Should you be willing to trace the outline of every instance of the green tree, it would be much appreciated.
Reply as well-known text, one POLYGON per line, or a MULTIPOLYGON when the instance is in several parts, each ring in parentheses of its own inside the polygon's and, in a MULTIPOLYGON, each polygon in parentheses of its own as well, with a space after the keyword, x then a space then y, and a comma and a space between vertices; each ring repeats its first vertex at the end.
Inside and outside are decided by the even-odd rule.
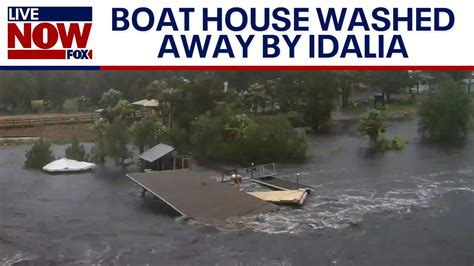
POLYGON ((239 114, 237 110, 226 109, 209 112, 198 117, 192 124, 192 143, 194 148, 207 158, 220 159, 235 162, 248 164, 250 162, 259 163, 292 159, 299 160, 305 158, 308 144, 304 135, 299 134, 292 128, 288 118, 281 116, 262 116, 254 120, 245 115, 239 114))
POLYGON ((146 98, 149 99, 156 99, 156 97, 160 95, 162 91, 168 88, 168 82, 165 80, 154 80, 149 84, 147 85, 146 90, 146 98))
POLYGON ((386 96, 387 102, 390 102, 390 97, 392 94, 401 93, 402 89, 407 88, 415 84, 415 80, 410 77, 408 71, 375 71, 369 73, 369 83, 377 89, 379 89, 384 92, 386 96))
POLYGON ((307 124, 312 126, 316 130, 320 129, 331 117, 331 113, 334 107, 334 101, 338 96, 336 79, 332 73, 317 73, 306 77, 301 83, 301 87, 303 88, 302 92, 299 96, 299 103, 297 111, 302 114, 307 124))
POLYGON ((191 134, 190 141, 193 146, 197 148, 197 151, 206 157, 210 156, 218 145, 224 141, 224 127, 228 117, 232 115, 230 110, 226 108, 215 114, 214 115, 212 111, 208 111, 204 114, 197 116, 195 120, 191 122, 191 134))
POLYGON ((130 130, 132 136, 133 142, 138 148, 140 153, 144 153, 145 146, 152 146, 158 144, 166 134, 167 130, 163 123, 156 118, 152 117, 148 117, 136 122, 132 125, 130 130))
POLYGON ((247 163, 251 162, 260 163, 265 163, 271 161, 302 160, 306 158, 306 153, 309 145, 304 134, 296 132, 292 127, 290 122, 285 116, 265 116, 259 117, 251 124, 246 131, 246 135, 241 139, 235 142, 237 154, 241 156, 233 159, 243 163, 247 163))
POLYGON ((375 148, 380 136, 386 131, 387 125, 386 119, 384 115, 381 111, 377 110, 372 110, 364 115, 361 122, 359 126, 359 132, 370 137, 370 144, 372 148, 375 148))
POLYGON ((348 106, 349 104, 349 100, 352 93, 353 89, 358 87, 358 83, 365 81, 366 81, 366 77, 361 72, 353 71, 340 71, 336 72, 336 81, 338 85, 340 91, 341 97, 341 105, 343 108, 348 106))
POLYGON ((130 133, 126 122, 120 119, 116 118, 112 124, 110 124, 106 131, 106 140, 105 144, 108 157, 109 156, 118 164, 122 164, 123 166, 125 160, 130 158, 132 154, 127 145, 130 137, 130 133))
POLYGON ((419 111, 420 118, 419 123, 420 134, 424 137, 439 142, 451 142, 461 139, 467 135, 467 128, 468 122, 471 116, 472 109, 470 96, 463 89, 458 83, 450 80, 446 80, 441 85, 439 91, 431 95, 423 101, 419 111))
MULTIPOLYGON (((175 87, 181 90, 180 98, 176 103, 175 109, 179 111, 174 113, 174 125, 187 129, 188 129, 192 120, 199 115, 204 113, 209 110, 213 110, 217 104, 224 102, 227 95, 224 91, 223 81, 216 74, 205 72, 193 79, 188 81, 181 80, 177 82, 172 82, 175 87)), ((236 103, 235 98, 234 98, 230 105, 236 103)))
POLYGON ((64 103, 68 99, 72 99, 84 95, 89 84, 86 72, 76 71, 58 71, 53 74, 45 74, 43 71, 43 74, 38 74, 36 78, 41 82, 42 88, 42 92, 45 99, 52 103, 54 109, 62 112, 64 103))
POLYGON ((30 72, 20 72, 14 71, 10 72, 9 71, 5 72, 0 72, 0 105, 2 104, 6 106, 13 111, 24 111, 30 109, 31 100, 34 100, 36 98, 38 91, 38 85, 34 75, 30 72))
POLYGON ((300 110, 301 104, 303 100, 301 96, 304 91, 303 80, 304 77, 293 72, 282 72, 275 85, 276 93, 276 97, 275 101, 278 102, 281 111, 286 113, 291 112, 297 112, 301 114, 300 110))
POLYGON ((28 151, 27 152, 25 156, 26 157, 25 166, 26 168, 35 169, 42 169, 42 167, 51 162, 55 160, 55 159, 50 149, 50 144, 46 142, 41 138, 36 142, 33 144, 32 148, 28 151))
POLYGON ((105 163, 105 158, 107 155, 106 142, 108 129, 109 125, 108 124, 105 120, 101 118, 96 121, 92 127, 95 133, 95 144, 91 151, 91 160, 94 162, 101 164, 105 163))
POLYGON ((77 137, 73 137, 71 141, 71 142, 70 146, 66 148, 65 153, 67 159, 70 159, 78 161, 86 161, 88 160, 88 156, 85 149, 84 145, 82 145, 77 137))
POLYGON ((111 88, 108 91, 104 92, 100 101, 100 104, 106 108, 111 108, 115 107, 118 102, 123 98, 123 96, 122 92, 115 90, 111 88))
POLYGON ((472 71, 432 71, 433 75, 437 77, 441 80, 450 79, 454 81, 461 81, 464 79, 470 78, 469 77, 471 74, 472 76, 472 71))
POLYGON ((226 132, 228 132, 232 140, 237 140, 245 137, 248 129, 254 124, 254 121, 251 119, 245 114, 238 114, 230 118, 230 120, 226 123, 224 128, 226 132))
POLYGON ((255 114, 257 114, 259 110, 260 106, 264 111, 266 101, 269 97, 266 92, 265 90, 265 86, 263 84, 259 83, 255 83, 250 85, 248 89, 244 92, 244 102, 246 102, 249 110, 253 110, 255 114))
POLYGON ((119 100, 115 106, 113 110, 114 115, 117 117, 118 117, 123 120, 126 119, 127 116, 133 113, 134 110, 132 105, 126 100, 119 100))
POLYGON ((163 114, 167 115, 167 124, 168 128, 172 128, 173 124, 172 122, 174 114, 176 113, 176 108, 177 104, 180 99, 182 91, 183 90, 172 88, 167 88, 163 90, 162 90, 158 98, 160 103, 159 107, 163 114))
POLYGON ((277 97, 278 89, 279 84, 278 83, 282 80, 279 78, 275 78, 277 79, 271 79, 266 81, 264 85, 265 93, 270 100, 271 106, 271 110, 272 114, 274 114, 276 110, 276 101, 277 97))

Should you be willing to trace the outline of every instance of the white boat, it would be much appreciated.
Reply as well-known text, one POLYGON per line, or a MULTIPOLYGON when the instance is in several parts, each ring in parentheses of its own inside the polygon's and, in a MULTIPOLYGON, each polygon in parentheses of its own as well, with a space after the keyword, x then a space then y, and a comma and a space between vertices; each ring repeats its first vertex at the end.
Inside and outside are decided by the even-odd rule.
POLYGON ((92 163, 73 160, 72 160, 64 158, 52 162, 44 166, 43 169, 44 171, 52 173, 56 173, 77 172, 81 172, 85 171, 92 170, 96 167, 96 165, 92 163))

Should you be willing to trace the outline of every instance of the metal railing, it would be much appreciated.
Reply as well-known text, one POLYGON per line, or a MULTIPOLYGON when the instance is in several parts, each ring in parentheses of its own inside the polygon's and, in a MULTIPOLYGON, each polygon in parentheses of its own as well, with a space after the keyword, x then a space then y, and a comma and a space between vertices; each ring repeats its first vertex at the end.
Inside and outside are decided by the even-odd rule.
POLYGON ((275 163, 269 163, 271 164, 259 165, 255 165, 257 166, 252 165, 251 167, 247 168, 244 169, 245 173, 251 178, 261 178, 265 177, 276 176, 277 172, 276 171, 276 167, 275 163))

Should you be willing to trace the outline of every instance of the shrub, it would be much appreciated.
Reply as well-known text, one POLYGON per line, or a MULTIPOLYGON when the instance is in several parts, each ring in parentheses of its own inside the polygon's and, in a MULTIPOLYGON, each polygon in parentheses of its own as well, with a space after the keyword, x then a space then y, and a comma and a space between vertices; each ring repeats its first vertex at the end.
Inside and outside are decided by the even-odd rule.
POLYGON ((399 137, 395 137, 393 140, 385 139, 387 138, 382 138, 378 140, 375 146, 375 150, 381 152, 393 150, 397 150, 398 151, 403 150, 407 142, 403 139, 399 137))
POLYGON ((382 138, 378 140, 375 145, 375 149, 376 151, 380 151, 382 152, 391 150, 392 146, 390 140, 389 140, 385 138, 382 138))
POLYGON ((113 108, 123 97, 123 96, 122 92, 112 89, 107 90, 109 91, 104 92, 100 101, 100 104, 105 107, 108 108, 113 108))
POLYGON ((90 157, 91 161, 92 161, 98 164, 102 164, 105 162, 105 158, 107 155, 106 145, 107 133, 109 130, 110 125, 106 122, 106 120, 101 118, 101 119, 96 120, 92 128, 94 131, 96 136, 95 141, 95 146, 91 148, 91 153, 90 157))
POLYGON ((157 118, 147 117, 133 124, 130 129, 133 143, 138 147, 140 153, 144 153, 145 146, 152 146, 157 144, 160 142, 167 131, 166 127, 157 118))
POLYGON ((79 112, 80 108, 80 107, 79 103, 77 99, 66 99, 63 104, 63 111, 66 113, 75 113, 79 112))
POLYGON ((305 158, 308 144, 304 135, 296 132, 292 127, 289 120, 283 116, 262 116, 258 117, 254 120, 243 114, 236 113, 230 110, 213 114, 210 112, 200 116, 192 123, 192 143, 195 148, 208 158, 220 159, 248 164, 252 162, 258 163, 263 162, 286 160, 300 160, 305 158))
POLYGON ((169 129, 167 135, 168 140, 175 146, 180 147, 184 146, 189 145, 188 136, 187 130, 183 128, 178 127, 174 127, 174 128, 169 129))
POLYGON ((120 119, 116 118, 113 123, 109 125, 106 131, 105 147, 108 156, 115 160, 116 164, 122 164, 123 166, 125 160, 131 158, 132 154, 127 145, 130 137, 130 133, 126 123, 120 119))
POLYGON ((399 151, 404 149, 407 142, 407 141, 399 137, 395 137, 392 141, 392 143, 391 147, 393 150, 397 150, 399 151))
POLYGON ((431 95, 424 100, 419 111, 420 120, 419 121, 420 134, 424 137, 437 142, 451 142, 461 139, 467 135, 467 127, 471 114, 471 98, 463 89, 460 85, 452 81, 446 81, 441 84, 441 89, 437 92, 431 95))
POLYGON ((286 116, 291 123, 292 126, 295 127, 300 127, 305 125, 304 117, 301 113, 294 111, 289 111, 286 116))
POLYGON ((376 110, 372 110, 364 115, 360 124, 359 128, 359 132, 365 135, 369 135, 371 146, 375 148, 378 143, 378 139, 380 135, 384 133, 387 127, 386 119, 384 115, 381 111, 376 110))
POLYGON ((105 162, 105 158, 107 155, 105 144, 102 142, 97 142, 93 148, 92 146, 90 158, 92 162, 99 164, 104 164, 105 162))
POLYGON ((113 109, 114 115, 121 118, 122 119, 124 119, 129 115, 133 113, 133 106, 126 100, 119 100, 113 109))
POLYGON ((85 149, 84 145, 81 145, 79 141, 76 137, 73 137, 71 141, 71 145, 67 148, 65 152, 66 158, 79 161, 86 161, 89 159, 85 149))
POLYGON ((25 156, 26 157, 25 166, 26 168, 35 169, 42 169, 42 167, 51 162, 55 159, 50 149, 50 144, 46 142, 42 139, 39 140, 33 144, 32 148, 28 151, 27 152, 25 156))

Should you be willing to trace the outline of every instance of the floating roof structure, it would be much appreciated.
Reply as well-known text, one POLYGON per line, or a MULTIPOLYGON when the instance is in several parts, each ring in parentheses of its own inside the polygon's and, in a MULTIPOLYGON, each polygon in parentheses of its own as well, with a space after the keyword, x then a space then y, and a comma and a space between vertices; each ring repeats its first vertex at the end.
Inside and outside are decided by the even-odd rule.
POLYGON ((210 177, 209 173, 200 173, 184 169, 186 170, 177 170, 137 173, 127 174, 128 177, 144 189, 150 192, 170 206, 183 216, 208 219, 224 219, 232 217, 245 216, 249 216, 276 210, 278 206, 262 200, 248 194, 237 189, 218 182, 210 177))

